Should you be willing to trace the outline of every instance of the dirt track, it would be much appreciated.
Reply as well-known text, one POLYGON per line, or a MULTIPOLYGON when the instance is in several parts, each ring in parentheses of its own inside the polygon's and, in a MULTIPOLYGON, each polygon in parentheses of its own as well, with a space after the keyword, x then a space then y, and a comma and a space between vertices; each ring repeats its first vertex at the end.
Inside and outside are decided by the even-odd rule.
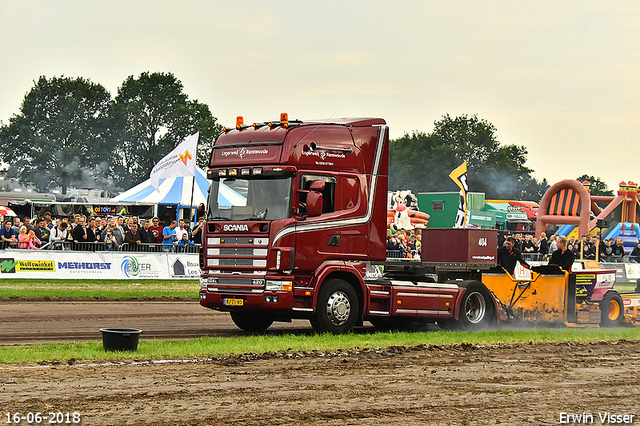
POLYGON ((612 343, 481 346, 391 348, 367 351, 330 353, 282 353, 169 363, 150 363, 140 360, 121 365, 75 364, 0 366, 0 406, 5 424, 7 412, 80 412, 85 425, 130 425, 299 424, 323 425, 436 424, 449 425, 498 424, 521 425, 560 424, 560 413, 591 414, 595 424, 601 424, 597 413, 640 414, 640 342, 621 342, 612 343))
MULTIPOLYGON (((115 302, 0 302, 0 345, 27 344, 49 342, 62 342, 100 340, 99 328, 137 328, 143 331, 142 338, 190 338, 204 336, 229 336, 241 333, 231 320, 228 313, 223 313, 201 307, 197 301, 179 302, 137 301, 115 302)), ((283 330, 310 330, 309 321, 298 320, 291 323, 276 323, 270 328, 274 331, 283 330)))

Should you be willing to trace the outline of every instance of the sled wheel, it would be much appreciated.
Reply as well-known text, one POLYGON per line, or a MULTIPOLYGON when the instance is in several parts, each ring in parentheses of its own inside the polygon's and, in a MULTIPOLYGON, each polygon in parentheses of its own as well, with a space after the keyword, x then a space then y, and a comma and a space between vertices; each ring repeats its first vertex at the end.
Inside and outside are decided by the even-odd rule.
POLYGON ((600 327, 618 327, 622 324, 624 317, 624 305, 621 297, 616 291, 610 291, 605 294, 604 299, 600 302, 601 318, 600 327))

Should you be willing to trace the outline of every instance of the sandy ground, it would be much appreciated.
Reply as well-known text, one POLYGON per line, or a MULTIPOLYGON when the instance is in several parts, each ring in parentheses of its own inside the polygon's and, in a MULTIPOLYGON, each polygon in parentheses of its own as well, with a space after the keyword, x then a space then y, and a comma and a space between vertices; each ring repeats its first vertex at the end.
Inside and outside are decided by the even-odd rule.
MULTIPOLYGON (((180 302, 172 301, 80 302, 76 301, 56 302, 11 302, 0 302, 0 345, 30 344, 34 343, 84 341, 101 339, 99 328, 137 328, 143 331, 142 338, 190 338, 204 336, 227 336, 243 334, 233 323, 228 313, 223 313, 202 307, 198 301, 180 302)), ((269 329, 275 332, 280 331, 295 331, 312 330, 308 320, 297 320, 290 323, 276 323, 269 329)))
MULTIPOLYGON (((264 424, 333 425, 413 425, 519 425, 562 424, 561 413, 593 415, 593 424, 601 424, 598 414, 635 415, 640 414, 640 342, 619 341, 584 344, 556 344, 436 347, 430 346, 384 348, 375 350, 322 353, 317 352, 262 354, 180 362, 153 362, 134 360, 123 364, 75 363, 0 366, 0 422, 7 424, 7 413, 67 413, 79 412, 85 425, 260 425, 264 424)), ((68 319, 70 328, 80 319, 68 319)), ((55 325, 64 328, 64 321, 55 325)))

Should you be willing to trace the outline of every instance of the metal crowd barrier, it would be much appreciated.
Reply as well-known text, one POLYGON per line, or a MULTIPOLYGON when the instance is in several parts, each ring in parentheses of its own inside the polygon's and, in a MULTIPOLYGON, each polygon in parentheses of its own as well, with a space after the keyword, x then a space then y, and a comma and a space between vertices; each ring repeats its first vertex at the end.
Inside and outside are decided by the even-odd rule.
POLYGON ((389 259, 403 258, 405 257, 403 251, 401 250, 387 250, 386 253, 386 257, 389 259))
MULTIPOLYGON (((40 250, 58 250, 73 251, 90 252, 107 251, 130 252, 166 252, 189 253, 198 253, 201 244, 181 246, 177 244, 173 245, 166 245, 159 243, 143 243, 134 245, 126 243, 116 246, 102 242, 80 242, 76 243, 72 241, 55 241, 41 245, 40 250)), ((7 248, 13 249, 17 249, 17 243, 2 243, 7 245, 7 248)))
POLYGON ((524 260, 529 261, 545 261, 548 259, 547 256, 539 253, 523 253, 522 256, 524 260))
POLYGON ((600 258, 600 262, 609 263, 623 263, 625 258, 623 258, 616 256, 602 256, 601 254, 600 258))
POLYGON ((420 255, 417 253, 410 256, 405 251, 401 250, 388 250, 387 249, 386 254, 387 259, 401 259, 420 260, 420 255))

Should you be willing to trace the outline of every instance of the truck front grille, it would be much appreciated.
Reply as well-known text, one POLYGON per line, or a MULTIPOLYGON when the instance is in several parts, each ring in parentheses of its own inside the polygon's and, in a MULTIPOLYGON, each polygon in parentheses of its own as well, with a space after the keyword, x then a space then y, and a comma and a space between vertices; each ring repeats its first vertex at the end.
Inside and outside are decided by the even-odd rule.
MULTIPOLYGON (((266 275, 268 247, 269 241, 265 236, 255 235, 232 236, 224 235, 208 235, 206 238, 206 246, 204 250, 204 263, 205 269, 214 270, 216 274, 227 274, 234 273, 266 275)), ((237 285, 244 285, 251 284, 251 279, 248 278, 249 282, 237 285)), ((219 284, 225 284, 221 280, 219 284)))

